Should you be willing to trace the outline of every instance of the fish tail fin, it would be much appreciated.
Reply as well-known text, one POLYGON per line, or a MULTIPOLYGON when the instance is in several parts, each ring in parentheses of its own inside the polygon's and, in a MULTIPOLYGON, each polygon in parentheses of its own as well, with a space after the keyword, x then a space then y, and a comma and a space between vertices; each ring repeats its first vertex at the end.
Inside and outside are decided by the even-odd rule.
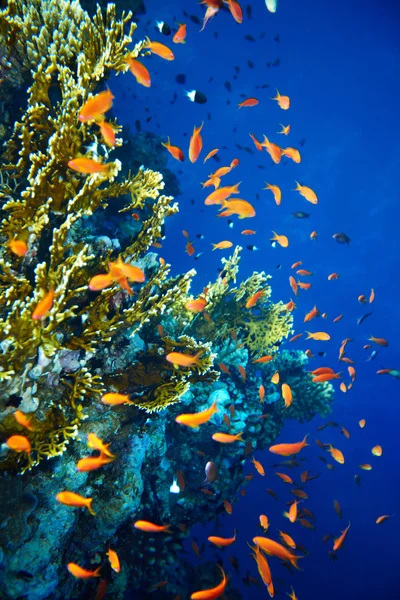
POLYGON ((297 563, 299 559, 304 558, 304 556, 291 555, 289 561, 290 559, 290 563, 298 570, 301 570, 297 563))
POLYGON ((170 524, 166 524, 168 525, 165 525, 163 531, 166 533, 172 533, 171 529, 171 525, 170 524))
POLYGON ((310 332, 306 331, 304 332, 307 333, 307 337, 306 340, 310 339, 312 338, 312 334, 310 332))
POLYGON ((87 507, 91 515, 95 516, 96 514, 93 509, 92 506, 93 498, 89 498, 88 500, 87 498, 87 507))
POLYGON ((277 240, 278 238, 278 236, 276 232, 272 231, 272 232, 274 235, 273 239, 272 237, 271 240, 272 241, 277 240))
POLYGON ((235 437, 238 438, 236 439, 240 441, 244 441, 242 437, 243 433, 244 432, 242 432, 238 433, 235 437))
POLYGON ((301 189, 301 186, 298 181, 295 180, 296 186, 296 188, 294 188, 294 191, 297 191, 301 189))
POLYGON ((93 577, 100 577, 101 565, 93 572, 93 577))
POLYGON ((302 442, 303 446, 309 446, 308 442, 307 444, 307 439, 309 434, 306 434, 302 442))
POLYGON ((213 414, 218 412, 219 410, 217 405, 217 401, 214 401, 211 407, 213 414))

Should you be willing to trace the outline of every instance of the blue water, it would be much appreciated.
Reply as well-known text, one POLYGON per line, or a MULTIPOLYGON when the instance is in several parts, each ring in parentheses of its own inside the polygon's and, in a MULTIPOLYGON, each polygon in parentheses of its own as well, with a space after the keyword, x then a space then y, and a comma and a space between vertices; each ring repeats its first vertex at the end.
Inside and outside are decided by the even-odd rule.
MULTIPOLYGON (((400 581, 396 557, 400 530, 399 424, 399 381, 375 372, 383 368, 400 368, 398 311, 400 238, 398 231, 400 216, 398 184, 400 145, 398 106, 400 66, 399 9, 394 2, 335 2, 279 0, 277 14, 269 14, 262 0, 252 2, 252 20, 244 13, 243 25, 236 24, 228 12, 222 10, 199 34, 199 27, 184 17, 183 8, 201 18, 205 10, 195 2, 147 2, 147 14, 141 17, 137 33, 173 46, 175 62, 166 62, 155 56, 145 59, 154 83, 149 90, 119 76, 113 85, 118 122, 132 125, 139 118, 143 129, 157 133, 183 149, 186 155, 193 126, 203 124, 204 151, 197 163, 169 161, 169 167, 177 173, 182 190, 179 200, 180 213, 168 219, 161 255, 172 264, 174 274, 196 267, 195 293, 216 277, 221 258, 230 252, 211 252, 211 243, 227 239, 239 245, 256 244, 259 251, 243 250, 240 271, 241 280, 257 269, 272 274, 273 299, 287 302, 293 295, 288 283, 291 263, 302 259, 303 267, 314 272, 311 289, 298 295, 295 317, 296 333, 303 331, 303 316, 316 304, 330 319, 311 322, 310 329, 330 332, 330 343, 304 342, 304 337, 288 347, 327 351, 326 358, 313 358, 312 367, 328 365, 343 372, 347 366, 337 361, 340 341, 351 336, 347 354, 356 362, 357 380, 347 395, 337 391, 332 417, 352 433, 348 441, 334 427, 316 433, 320 418, 305 426, 287 421, 278 442, 298 441, 307 433, 342 449, 347 461, 330 472, 317 457, 322 452, 313 444, 303 452, 306 468, 322 475, 306 485, 310 497, 306 504, 318 518, 315 532, 290 523, 280 515, 289 492, 268 467, 277 460, 266 449, 256 455, 268 470, 265 479, 256 474, 244 497, 234 505, 234 515, 225 517, 217 534, 231 536, 235 527, 239 537, 234 547, 223 552, 207 548, 202 558, 214 560, 234 555, 239 558, 243 578, 248 570, 256 577, 256 569, 246 544, 258 531, 258 515, 265 512, 272 524, 269 532, 275 536, 277 527, 289 533, 310 552, 293 576, 274 559, 270 560, 276 588, 283 598, 293 585, 299 600, 389 599, 397 597, 400 581), (209 190, 202 191, 200 184, 217 167, 228 164, 237 156, 241 164, 222 181, 229 186, 241 180, 241 197, 253 203, 258 216, 227 226, 227 219, 216 219, 217 209, 202 204, 209 190), (279 166, 254 148, 249 131, 261 139, 263 132, 274 142, 299 148, 303 157, 300 165, 285 160, 279 166), (153 29, 156 18, 174 25, 174 20, 188 23, 187 44, 176 45, 153 29), (327 556, 333 541, 324 544, 321 537, 331 532, 336 538, 350 520, 352 526, 335 563, 327 556), (320 201, 315 207, 291 190, 296 179, 316 190, 320 201), (375 360, 366 361, 371 351, 361 349, 370 335, 389 339, 389 348, 379 348, 375 360), (271 99, 276 87, 291 98, 291 110, 283 111, 271 99), (184 95, 184 90, 197 89, 207 94, 207 105, 192 104, 184 95), (282 205, 276 207, 271 192, 262 191, 266 181, 279 185, 283 192, 282 205), (289 249, 270 247, 272 229, 289 237, 289 249), (188 231, 200 258, 196 262, 186 254, 182 228, 188 231), (377 294, 374 304, 364 307, 356 300, 360 294, 368 295, 372 286, 377 294), (249 95, 259 98, 259 106, 237 110, 237 104, 249 95), (331 235, 343 231, 352 239, 349 246, 337 244, 331 235), (217 146, 221 163, 211 160, 203 166, 204 155, 217 146), (276 135, 280 122, 292 125, 289 137, 276 135), (398 514, 380 526, 374 523, 379 514, 398 514), (296 220, 290 215, 296 210, 311 213, 310 219, 296 220), (340 521, 333 508, 333 498, 340 501, 344 518, 340 521), (377 459, 370 452, 375 443, 383 446, 383 456, 377 459), (136 95, 136 99, 120 101, 128 86, 136 95), (279 503, 265 493, 265 487, 273 488, 280 497, 279 503), (356 319, 372 309, 373 314, 359 327, 356 319), (175 80, 177 73, 186 73, 187 83, 180 86, 175 80), (241 236, 241 229, 256 228, 257 236, 241 236), (372 463, 372 472, 360 471, 359 463, 372 463), (254 149, 254 155, 237 149, 235 143, 254 149), (267 68, 265 63, 280 58, 280 66, 267 68), (332 271, 341 275, 337 281, 326 280, 332 271), (357 426, 360 417, 368 421, 364 431, 357 426), (312 230, 319 232, 316 243, 308 239, 312 230), (361 487, 354 483, 354 473, 361 474, 361 487), (235 64, 241 68, 237 80, 233 79, 235 64), (344 318, 334 325, 332 319, 343 312, 344 318), (256 37, 255 43, 244 39, 246 33, 256 37), (229 79, 232 93, 223 86, 229 79), (154 116, 149 124, 144 121, 149 114, 154 116), (256 88, 268 82, 268 89, 256 88), (175 91, 178 99, 170 104, 175 91), (203 232, 204 241, 195 237, 203 232), (280 42, 273 41, 279 32, 280 42)), ((245 587, 230 566, 231 584, 252 600, 268 597, 265 588, 245 587)), ((213 524, 193 530, 201 542, 215 530, 213 524)))

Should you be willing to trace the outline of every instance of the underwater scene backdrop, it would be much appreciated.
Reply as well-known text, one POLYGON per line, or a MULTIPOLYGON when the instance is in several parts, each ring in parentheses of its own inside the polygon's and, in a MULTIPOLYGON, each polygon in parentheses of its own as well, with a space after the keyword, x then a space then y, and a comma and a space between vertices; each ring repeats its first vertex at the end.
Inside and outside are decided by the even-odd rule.
POLYGON ((0 596, 1 600, 261 599, 266 597, 332 600, 397 598, 400 582, 396 554, 400 532, 398 448, 400 366, 398 311, 399 236, 398 177, 400 127, 398 113, 400 63, 399 8, 396 2, 330 2, 282 0, 125 1, 97 4, 91 0, 9 0, 0 3, 0 596))

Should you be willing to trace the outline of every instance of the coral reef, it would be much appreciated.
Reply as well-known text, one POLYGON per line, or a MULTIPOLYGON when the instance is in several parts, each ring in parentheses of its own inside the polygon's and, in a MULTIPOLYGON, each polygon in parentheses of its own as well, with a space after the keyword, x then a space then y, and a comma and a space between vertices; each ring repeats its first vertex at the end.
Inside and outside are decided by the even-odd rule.
MULTIPOLYGON (((223 499, 233 500, 242 483, 243 458, 276 439, 286 418, 311 419, 316 412, 326 413, 333 398, 330 384, 313 385, 304 369, 305 355, 279 350, 292 328, 292 316, 282 303, 272 303, 268 274, 256 273, 236 286, 241 248, 237 246, 217 279, 204 289, 205 312, 195 313, 187 308, 194 271, 170 278, 170 266, 149 250, 163 236, 165 220, 179 209, 171 196, 165 195, 162 174, 143 165, 133 174, 133 165, 120 165, 121 139, 116 139, 116 149, 106 148, 98 124, 77 118, 83 104, 99 92, 108 75, 127 72, 129 60, 141 54, 143 42, 132 45, 135 26, 129 13, 118 18, 113 4, 89 17, 77 0, 9 0, 8 7, 0 12, 0 63, 18 65, 15 85, 28 85, 22 106, 0 160, 0 472, 0 495, 6 499, 0 506, 0 595, 6 599, 55 600, 95 593, 95 583, 76 580, 67 573, 66 563, 101 565, 111 597, 122 600, 128 585, 144 593, 163 578, 169 581, 169 593, 180 593, 183 580, 175 562, 191 526, 223 511, 223 499), (92 432, 109 444, 116 460, 92 473, 76 471, 76 461, 88 454, 87 435, 92 432), (216 399, 219 411, 199 431, 189 431, 174 422, 178 412, 195 412, 207 408, 216 399), (144 536, 131 527, 134 517, 171 523, 173 533, 162 538, 144 536), (58 504, 55 494, 64 489, 92 498, 96 515, 58 504), (275 369, 292 387, 295 401, 286 412, 270 378, 275 369), (246 441, 229 448, 211 439, 216 427, 232 433, 242 432, 246 441), (119 578, 108 568, 104 555, 110 545, 117 545, 123 566, 119 578), (205 486, 203 470, 208 459, 230 475, 205 486), (121 393, 130 398, 127 405, 107 406, 101 401, 104 391, 121 393), (70 161, 84 158, 102 167, 95 173, 70 169, 70 161), (31 450, 18 452, 9 448, 6 441, 15 434, 27 438, 31 450), (105 235, 108 214, 118 218, 121 234, 105 235), (169 491, 178 471, 186 480, 178 497, 169 491), (196 360, 182 367, 166 359, 173 352, 196 360), (144 278, 132 281, 121 269, 136 269, 144 278), (261 404, 256 393, 262 380, 266 388, 266 403, 261 404), (258 365, 253 360, 269 352, 274 359, 270 363, 258 365), (16 420, 16 408, 28 419, 29 427, 16 420), (89 285, 100 276, 108 282, 103 288, 89 285), (140 220, 132 222, 131 211, 142 213, 140 220), (260 296, 253 306, 246 306, 255 293, 260 296), (215 363, 224 364, 226 370, 216 371, 215 363), (13 242, 25 250, 13 252, 13 242)), ((125 133, 113 122, 117 135, 125 133)))

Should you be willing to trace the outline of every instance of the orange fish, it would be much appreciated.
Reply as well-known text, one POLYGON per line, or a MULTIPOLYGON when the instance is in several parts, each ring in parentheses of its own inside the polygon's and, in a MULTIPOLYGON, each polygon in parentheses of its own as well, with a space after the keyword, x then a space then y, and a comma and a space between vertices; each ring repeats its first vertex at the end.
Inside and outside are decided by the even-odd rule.
POLYGON ((370 304, 374 302, 375 296, 375 292, 373 288, 372 287, 371 292, 369 298, 369 302, 370 304))
POLYGON ((282 560, 290 562, 294 567, 298 569, 297 561, 300 557, 294 555, 288 551, 285 547, 271 539, 259 536, 253 538, 253 542, 258 546, 267 554, 276 556, 282 560))
POLYGON ((224 538, 216 536, 209 536, 208 539, 209 542, 215 545, 219 548, 226 547, 231 545, 235 542, 236 538, 236 531, 234 531, 234 536, 230 538, 224 538))
POLYGON ((103 140, 108 147, 113 148, 116 142, 116 133, 113 125, 105 121, 103 117, 97 121, 103 140))
POLYGON ((137 59, 129 57, 127 61, 131 72, 135 78, 138 84, 142 85, 145 87, 151 87, 151 80, 149 72, 145 66, 140 62, 137 59))
POLYGON ((380 346, 385 347, 387 347, 389 344, 387 340, 383 338, 377 338, 373 336, 372 336, 367 340, 373 342, 380 346))
POLYGON ((256 560, 258 571, 263 582, 267 587, 270 597, 274 597, 274 590, 272 581, 272 577, 269 565, 267 560, 263 554, 258 546, 253 547, 249 546, 254 550, 254 554, 250 555, 256 560))
POLYGON ((183 152, 180 148, 176 146, 172 146, 170 143, 170 138, 168 137, 167 143, 165 143, 161 142, 161 145, 165 147, 175 159, 182 162, 185 160, 183 152))
POLYGON ((264 364, 270 362, 275 357, 268 355, 266 355, 253 360, 252 363, 264 364))
POLYGON ((339 275, 337 273, 333 273, 329 275, 328 278, 329 281, 338 279, 339 277, 339 275))
POLYGON ((119 558, 116 552, 110 548, 106 554, 108 557, 110 564, 111 568, 116 572, 119 573, 120 571, 120 563, 119 558))
POLYGON ((84 174, 91 174, 102 173, 109 174, 110 168, 115 163, 107 163, 103 164, 93 159, 85 157, 77 157, 79 158, 71 159, 68 163, 68 165, 71 169, 84 174))
POLYGON ((231 162, 230 165, 230 169, 236 168, 240 163, 239 159, 238 158, 234 158, 231 162))
POLYGON ((245 307, 247 308, 251 308, 256 305, 258 301, 264 294, 264 290, 259 290, 250 297, 247 301, 245 307))
POLYGON ((361 469, 369 471, 372 470, 372 466, 369 464, 361 464, 359 465, 361 469))
POLYGON ((296 180, 296 187, 294 191, 299 191, 300 195, 301 195, 312 204, 318 204, 318 198, 314 191, 309 187, 301 185, 296 180))
POLYGON ((216 149, 211 150, 204 159, 203 164, 212 157, 218 153, 219 149, 218 148, 214 148, 216 149))
POLYGON ((220 597, 224 593, 228 580, 221 566, 217 564, 222 574, 223 578, 220 584, 213 588, 208 589, 195 592, 190 596, 190 600, 214 600, 220 597))
POLYGON ((195 253, 195 249, 191 241, 188 240, 185 251, 189 256, 191 256, 195 253))
POLYGON ((265 394, 265 387, 261 384, 259 388, 259 393, 260 403, 262 403, 264 402, 265 394))
POLYGON ((347 388, 345 383, 343 382, 342 382, 339 387, 340 387, 340 390, 344 393, 348 392, 347 391, 347 388))
POLYGON ((171 61, 175 58, 173 53, 170 48, 165 45, 161 43, 152 41, 146 36, 146 42, 144 48, 148 49, 152 53, 166 60, 171 61))
POLYGON ((290 133, 290 125, 284 126, 284 125, 280 123, 280 125, 282 128, 282 130, 276 133, 280 134, 287 135, 290 133))
POLYGON ((25 241, 21 240, 13 239, 8 242, 7 241, 7 246, 11 251, 11 252, 17 256, 21 257, 25 256, 28 250, 28 247, 25 241))
POLYGON ((96 434, 92 433, 88 433, 88 447, 92 449, 97 450, 101 452, 101 454, 105 455, 111 458, 115 458, 115 454, 114 456, 109 450, 109 448, 110 444, 104 444, 102 441, 96 434))
POLYGON ((379 445, 377 445, 373 447, 371 451, 373 455, 378 457, 382 456, 383 452, 382 447, 379 445))
POLYGON ((295 335, 289 339, 289 342, 293 342, 300 338, 301 336, 302 338, 303 333, 300 333, 295 335))
POLYGON ((394 515, 382 515, 376 519, 376 524, 380 524, 382 523, 394 515))
POLYGON ((285 305, 286 310, 290 312, 294 310, 296 308, 296 304, 291 300, 285 305))
POLYGON ((225 249, 229 248, 233 246, 233 243, 229 241, 225 240, 215 244, 212 244, 213 248, 213 251, 219 249, 225 249))
POLYGON ((266 182, 266 187, 262 189, 267 190, 271 190, 273 194, 275 201, 277 205, 280 205, 281 203, 282 194, 280 189, 277 185, 273 184, 270 184, 266 182))
POLYGON ((190 301, 185 304, 185 308, 190 311, 195 313, 199 313, 203 312, 207 304, 207 301, 203 298, 197 298, 199 299, 194 299, 190 301))
POLYGON ((364 428, 366 424, 366 420, 365 419, 361 419, 359 422, 359 424, 360 428, 364 428))
POLYGON ((220 187, 213 192, 205 199, 204 204, 210 206, 208 205, 222 204, 222 201, 230 197, 231 194, 239 194, 239 189, 240 182, 232 186, 228 186, 220 187))
POLYGON ((338 449, 334 448, 331 444, 328 445, 330 446, 327 450, 335 460, 337 462, 340 464, 344 464, 345 461, 343 453, 338 449))
POLYGON ((196 366, 200 364, 199 357, 203 351, 201 351, 196 354, 197 355, 191 356, 178 352, 172 352, 166 355, 166 360, 174 365, 175 368, 180 367, 189 367, 196 366))
POLYGON ((46 318, 51 309, 53 305, 54 297, 54 288, 50 287, 49 291, 45 295, 41 301, 37 304, 32 314, 32 319, 36 320, 37 319, 42 319, 46 318))
POLYGON ((275 164, 279 164, 281 160, 281 148, 277 145, 273 143, 272 144, 264 134, 263 137, 263 142, 260 144, 267 149, 266 150, 270 155, 271 158, 275 164))
POLYGON ((235 435, 227 434, 218 432, 212 435, 212 439, 220 443, 232 443, 236 441, 244 441, 242 438, 242 432, 239 433, 235 435))
POLYGON ((283 400, 284 398, 285 408, 289 408, 292 403, 293 399, 292 393, 291 389, 289 385, 283 382, 281 390, 282 394, 282 395, 283 400))
POLYGON ((246 382, 246 372, 245 368, 241 365, 239 365, 238 368, 243 384, 244 383, 246 382))
POLYGON ((76 465, 76 470, 82 472, 90 471, 95 470, 107 464, 108 464, 114 460, 114 458, 110 458, 105 456, 103 453, 98 456, 94 457, 87 457, 80 460, 78 462, 76 465))
POLYGON ((223 505, 227 513, 231 515, 233 511, 232 505, 231 504, 228 500, 224 500, 223 503, 223 505))
POLYGON ((256 233, 256 231, 250 229, 246 229, 240 232, 242 233, 240 234, 245 235, 255 235, 256 233))
POLYGON ((333 550, 336 551, 342 546, 348 531, 351 525, 350 521, 348 527, 344 530, 338 538, 334 539, 333 550))
POLYGON ((201 425, 209 422, 213 415, 219 411, 217 407, 217 403, 215 401, 209 408, 203 411, 196 413, 188 414, 184 414, 178 415, 175 419, 176 422, 182 425, 185 425, 191 428, 197 428, 201 425))
POLYGON ((250 137, 252 138, 253 142, 257 149, 257 150, 261 151, 263 150, 263 146, 252 133, 249 133, 250 137))
POLYGON ((292 478, 287 475, 283 473, 276 472, 275 475, 277 475, 283 482, 287 483, 292 484, 293 482, 292 478))
POLYGON ((298 294, 298 286, 296 281, 294 277, 292 276, 289 277, 289 282, 294 294, 297 296, 298 294))
POLYGON ((218 363, 218 366, 221 370, 222 371, 228 375, 230 375, 230 373, 229 369, 226 365, 222 363, 218 363))
POLYGON ((309 276, 313 275, 313 272, 309 272, 311 271, 304 269, 300 269, 296 271, 296 275, 297 274, 301 276, 309 276))
POLYGON ((305 315, 304 320, 304 322, 307 322, 311 320, 320 315, 320 312, 315 305, 311 311, 305 315))
POLYGON ((310 283, 308 283, 297 281, 297 285, 302 289, 310 289, 312 284, 310 283))
POLYGON ((290 106, 290 99, 289 97, 284 95, 283 96, 278 92, 280 91, 276 90, 276 96, 270 99, 276 100, 280 108, 284 110, 288 110, 290 106))
POLYGON ((330 340, 330 335, 324 332, 314 332, 314 333, 306 331, 307 335, 307 336, 306 340, 311 339, 318 341, 326 341, 330 340))
POLYGON ((196 162, 201 151, 203 143, 202 138, 200 133, 203 127, 204 123, 203 121, 200 127, 194 126, 193 134, 190 139, 189 150, 189 159, 192 163, 196 162))
POLYGON ((70 562, 67 566, 69 572, 75 577, 81 579, 88 579, 94 577, 99 577, 100 575, 101 566, 94 570, 87 570, 72 562, 70 562))
POLYGON ((269 527, 269 523, 268 518, 266 515, 262 514, 259 516, 260 526, 264 529, 265 533, 267 531, 269 527))
POLYGON ((265 471, 261 463, 254 458, 254 456, 253 456, 251 461, 259 474, 262 476, 265 476, 265 471))
POLYGON ((204 17, 203 24, 202 28, 201 28, 200 32, 203 31, 209 19, 216 15, 217 14, 223 3, 219 0, 204 0, 207 5, 207 9, 204 17))
POLYGON ((278 235, 276 232, 272 231, 273 235, 273 238, 269 238, 272 240, 270 241, 276 241, 280 246, 285 248, 289 246, 289 242, 288 238, 284 235, 278 235))
POLYGON ((216 170, 214 174, 210 175, 211 178, 219 177, 219 178, 227 174, 231 171, 231 167, 225 166, 226 167, 221 167, 216 170))
POLYGON ((291 523, 293 523, 297 520, 298 512, 298 507, 297 509, 298 502, 296 499, 290 506, 290 507, 288 512, 284 512, 283 515, 288 518, 291 523))
POLYGON ((81 108, 79 113, 78 118, 81 122, 86 122, 99 119, 112 107, 113 103, 114 96, 109 89, 108 89, 88 99, 81 108))
POLYGON ((238 109, 242 108, 243 107, 253 107, 259 104, 259 101, 255 98, 248 98, 238 104, 238 109))
POLYGON ((242 24, 243 17, 242 10, 239 4, 236 0, 224 0, 224 2, 228 4, 228 7, 233 17, 238 24, 242 24))
POLYGON ((101 401, 105 404, 112 405, 131 404, 135 404, 129 399, 129 395, 111 392, 105 394, 101 397, 101 401))
POLYGON ((173 42, 176 43, 185 43, 185 40, 187 32, 186 28, 186 24, 179 24, 179 27, 177 31, 174 35, 173 38, 173 42))
POLYGON ((200 551, 197 545, 193 540, 191 544, 193 550, 196 555, 199 560, 201 557, 200 551))
POLYGON ((248 202, 239 198, 234 200, 223 200, 221 204, 222 204, 222 209, 227 209, 222 213, 217 216, 230 216, 236 214, 241 219, 254 217, 256 214, 254 207, 248 202))
POLYGON ((340 373, 325 373, 323 374, 314 376, 312 379, 312 382, 317 383, 322 382, 326 382, 330 381, 334 379, 339 379, 340 377, 340 373))
POLYGON ((296 544, 291 536, 290 537, 287 533, 281 532, 283 531, 278 530, 281 538, 286 545, 293 549, 297 548, 296 547, 296 544))
POLYGON ((282 156, 286 156, 292 159, 295 163, 299 164, 301 161, 301 156, 299 151, 295 148, 291 147, 288 147, 284 149, 281 149, 281 152, 282 156))
POLYGON ((35 429, 30 422, 30 420, 24 413, 19 410, 16 410, 13 414, 14 417, 18 423, 20 425, 31 431, 34 431, 35 429))
POLYGON ((310 445, 306 442, 308 435, 308 433, 301 442, 295 443, 286 443, 274 445, 269 448, 269 452, 283 456, 290 456, 293 454, 298 454, 304 447, 310 445))
POLYGON ((158 525, 151 522, 142 520, 138 520, 133 524, 135 528, 140 530, 144 532, 153 533, 161 533, 159 532, 171 533, 170 529, 170 525, 158 525))
POLYGON ((338 315, 336 318, 333 319, 333 323, 335 323, 339 321, 343 318, 343 314, 338 315))
POLYGON ((317 232, 315 231, 313 231, 310 235, 310 239, 312 240, 316 240, 318 236, 317 232))
POLYGON ((271 382, 276 385, 277 384, 279 383, 280 379, 280 377, 279 372, 275 372, 271 379, 271 382))
POLYGON ((31 445, 29 439, 24 436, 20 435, 13 435, 6 440, 6 444, 8 448, 16 452, 22 452, 31 453, 31 445))
POLYGON ((83 508, 81 507, 86 507, 92 515, 96 515, 92 508, 92 504, 93 500, 92 498, 86 498, 78 494, 71 492, 67 491, 63 491, 56 495, 56 500, 62 504, 69 506, 78 507, 83 508))

